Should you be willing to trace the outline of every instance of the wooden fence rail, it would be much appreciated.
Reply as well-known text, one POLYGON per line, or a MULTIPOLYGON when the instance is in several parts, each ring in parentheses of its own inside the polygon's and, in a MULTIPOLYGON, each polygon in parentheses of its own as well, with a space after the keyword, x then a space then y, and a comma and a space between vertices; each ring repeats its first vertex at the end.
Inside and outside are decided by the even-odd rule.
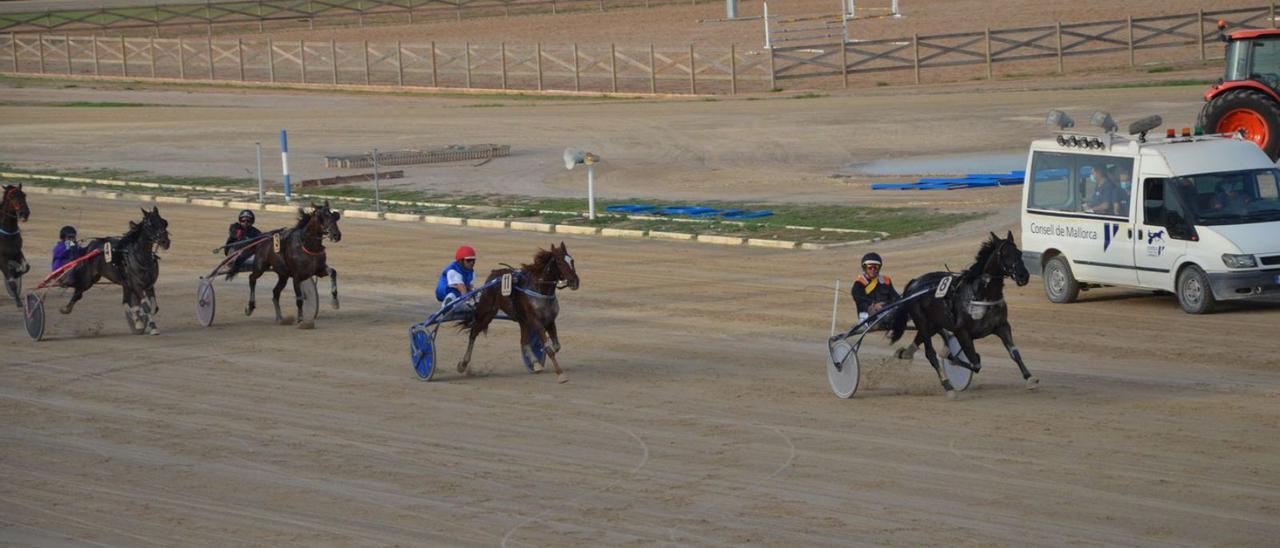
POLYGON ((196 38, 117 37, 64 35, 0 35, 0 72, 295 84, 359 85, 641 93, 730 93, 765 90, 770 79, 767 62, 759 52, 720 48, 650 46, 439 43, 293 41, 196 38))
POLYGON ((239 31, 248 28, 264 31, 269 23, 273 29, 305 27, 314 29, 318 23, 332 25, 410 23, 535 14, 551 14, 677 5, 696 5, 700 0, 247 0, 234 2, 207 2, 203 4, 184 4, 10 13, 0 13, 0 33, 100 33, 139 29, 149 29, 158 36, 162 29, 173 29, 178 32, 189 32, 191 28, 203 28, 212 35, 215 27, 238 27, 230 30, 239 31))
MULTIPOLYGON (((985 65, 985 77, 994 77, 994 66, 1053 59, 1062 73, 1067 58, 1124 54, 1132 67, 1139 52, 1164 50, 1163 61, 1207 59, 1207 44, 1216 43, 1216 20, 1225 19, 1231 29, 1275 28, 1275 5, 1187 14, 1013 28, 755 50, 685 46, 582 45, 292 41, 220 39, 21 34, 0 35, 0 72, 253 82, 642 93, 732 93, 773 89, 786 82, 808 82, 810 87, 848 86, 850 79, 871 74, 910 70, 917 84, 925 71, 985 65)), ((317 4, 347 0, 310 0, 317 4)))

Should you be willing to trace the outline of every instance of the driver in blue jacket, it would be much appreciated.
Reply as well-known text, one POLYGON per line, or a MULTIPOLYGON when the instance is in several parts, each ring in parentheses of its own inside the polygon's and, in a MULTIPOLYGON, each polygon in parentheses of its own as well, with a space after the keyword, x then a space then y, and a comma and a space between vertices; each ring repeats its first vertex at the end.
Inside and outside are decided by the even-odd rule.
MULTIPOLYGON (((455 252, 455 260, 446 267, 440 274, 436 288, 435 295, 442 307, 450 304, 472 290, 475 273, 476 253, 475 249, 468 245, 462 245, 455 252)), ((474 310, 474 301, 458 303, 448 315, 450 318, 463 317, 474 310)))

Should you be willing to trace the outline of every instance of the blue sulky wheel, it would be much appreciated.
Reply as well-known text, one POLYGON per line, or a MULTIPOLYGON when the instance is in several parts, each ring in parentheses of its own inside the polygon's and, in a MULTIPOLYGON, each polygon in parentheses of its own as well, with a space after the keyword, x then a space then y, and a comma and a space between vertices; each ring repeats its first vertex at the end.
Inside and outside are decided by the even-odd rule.
POLYGON ((540 372, 545 364, 546 358, 546 354, 544 345, 538 336, 534 334, 530 334, 529 342, 532 347, 534 354, 537 359, 537 369, 522 352, 522 356, 527 370, 531 373, 535 373, 540 372))
POLYGON ((421 326, 414 326, 410 331, 410 348, 411 362, 418 377, 425 381, 431 380, 436 368, 436 355, 434 349, 434 341, 435 335, 434 330, 429 330, 421 326))

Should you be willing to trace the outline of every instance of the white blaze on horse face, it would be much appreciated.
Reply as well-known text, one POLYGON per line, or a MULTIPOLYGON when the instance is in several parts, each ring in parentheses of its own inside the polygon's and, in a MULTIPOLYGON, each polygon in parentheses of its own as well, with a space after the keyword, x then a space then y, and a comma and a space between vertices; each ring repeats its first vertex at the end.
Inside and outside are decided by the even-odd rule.
POLYGON ((575 269, 576 272, 576 269, 573 257, 570 255, 566 254, 565 259, 570 267, 575 269))

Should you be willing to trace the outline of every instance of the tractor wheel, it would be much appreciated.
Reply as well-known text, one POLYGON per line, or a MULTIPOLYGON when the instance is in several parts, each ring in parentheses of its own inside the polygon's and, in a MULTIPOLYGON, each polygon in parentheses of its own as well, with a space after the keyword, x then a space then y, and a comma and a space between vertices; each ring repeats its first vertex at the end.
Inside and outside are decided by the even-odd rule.
POLYGON ((1280 158, 1280 104, 1268 95, 1252 89, 1240 89, 1226 92, 1213 98, 1202 109, 1196 123, 1208 133, 1232 133, 1244 129, 1245 138, 1254 142, 1274 161, 1280 158))

